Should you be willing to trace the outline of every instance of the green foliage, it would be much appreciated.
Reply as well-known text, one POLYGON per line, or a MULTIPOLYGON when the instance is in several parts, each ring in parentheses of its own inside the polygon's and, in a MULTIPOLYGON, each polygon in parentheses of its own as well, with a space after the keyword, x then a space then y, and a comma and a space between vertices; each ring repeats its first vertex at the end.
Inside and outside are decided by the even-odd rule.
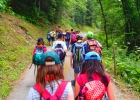
POLYGON ((1 0, 0 3, 0 11, 6 12, 5 11, 7 8, 7 1, 9 0, 1 0))

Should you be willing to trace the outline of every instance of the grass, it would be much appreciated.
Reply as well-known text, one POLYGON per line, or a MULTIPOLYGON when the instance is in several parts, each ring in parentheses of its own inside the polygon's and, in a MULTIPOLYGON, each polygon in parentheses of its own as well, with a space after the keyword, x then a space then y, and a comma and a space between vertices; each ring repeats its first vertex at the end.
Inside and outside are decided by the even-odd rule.
POLYGON ((47 44, 47 40, 45 39, 47 27, 46 29, 36 26, 33 25, 18 18, 5 13, 0 13, 1 17, 0 18, 0 25, 1 23, 0 30, 0 69, 0 100, 2 100, 8 95, 14 84, 19 78, 20 75, 26 68, 31 62, 32 55, 32 51, 35 45, 36 45, 36 41, 38 37, 43 37, 45 41, 46 45, 47 44))

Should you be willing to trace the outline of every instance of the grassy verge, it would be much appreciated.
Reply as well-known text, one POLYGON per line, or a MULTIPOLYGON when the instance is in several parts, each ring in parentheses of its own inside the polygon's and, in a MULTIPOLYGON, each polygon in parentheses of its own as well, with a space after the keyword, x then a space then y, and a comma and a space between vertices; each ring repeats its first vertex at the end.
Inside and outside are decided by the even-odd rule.
POLYGON ((27 66, 31 61, 32 55, 32 51, 35 45, 36 45, 36 41, 38 37, 43 37, 45 41, 46 45, 47 44, 47 40, 45 38, 46 34, 46 30, 47 29, 36 26, 33 25, 20 19, 5 13, 0 13, 1 17, 0 18, 0 25, 1 23, 0 30, 0 69, 0 100, 3 100, 9 93, 11 89, 14 84, 19 78, 20 74, 24 71, 27 66))

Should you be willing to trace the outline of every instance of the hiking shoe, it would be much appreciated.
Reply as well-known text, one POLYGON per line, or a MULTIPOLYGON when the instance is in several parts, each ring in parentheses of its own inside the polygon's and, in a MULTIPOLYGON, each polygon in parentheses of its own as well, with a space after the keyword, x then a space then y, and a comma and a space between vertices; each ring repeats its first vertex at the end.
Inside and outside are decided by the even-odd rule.
POLYGON ((71 80, 72 87, 73 86, 75 86, 75 80, 71 80))

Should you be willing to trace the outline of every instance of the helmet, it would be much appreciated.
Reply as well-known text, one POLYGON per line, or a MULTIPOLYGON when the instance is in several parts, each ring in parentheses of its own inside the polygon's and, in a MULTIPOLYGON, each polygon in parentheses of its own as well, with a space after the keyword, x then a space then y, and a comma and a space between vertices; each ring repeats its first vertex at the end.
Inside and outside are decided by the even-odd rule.
POLYGON ((90 30, 87 34, 87 38, 93 38, 94 37, 93 32, 90 32, 90 30))
POLYGON ((83 36, 79 34, 77 35, 76 36, 77 41, 78 39, 82 39, 83 37, 83 36))

